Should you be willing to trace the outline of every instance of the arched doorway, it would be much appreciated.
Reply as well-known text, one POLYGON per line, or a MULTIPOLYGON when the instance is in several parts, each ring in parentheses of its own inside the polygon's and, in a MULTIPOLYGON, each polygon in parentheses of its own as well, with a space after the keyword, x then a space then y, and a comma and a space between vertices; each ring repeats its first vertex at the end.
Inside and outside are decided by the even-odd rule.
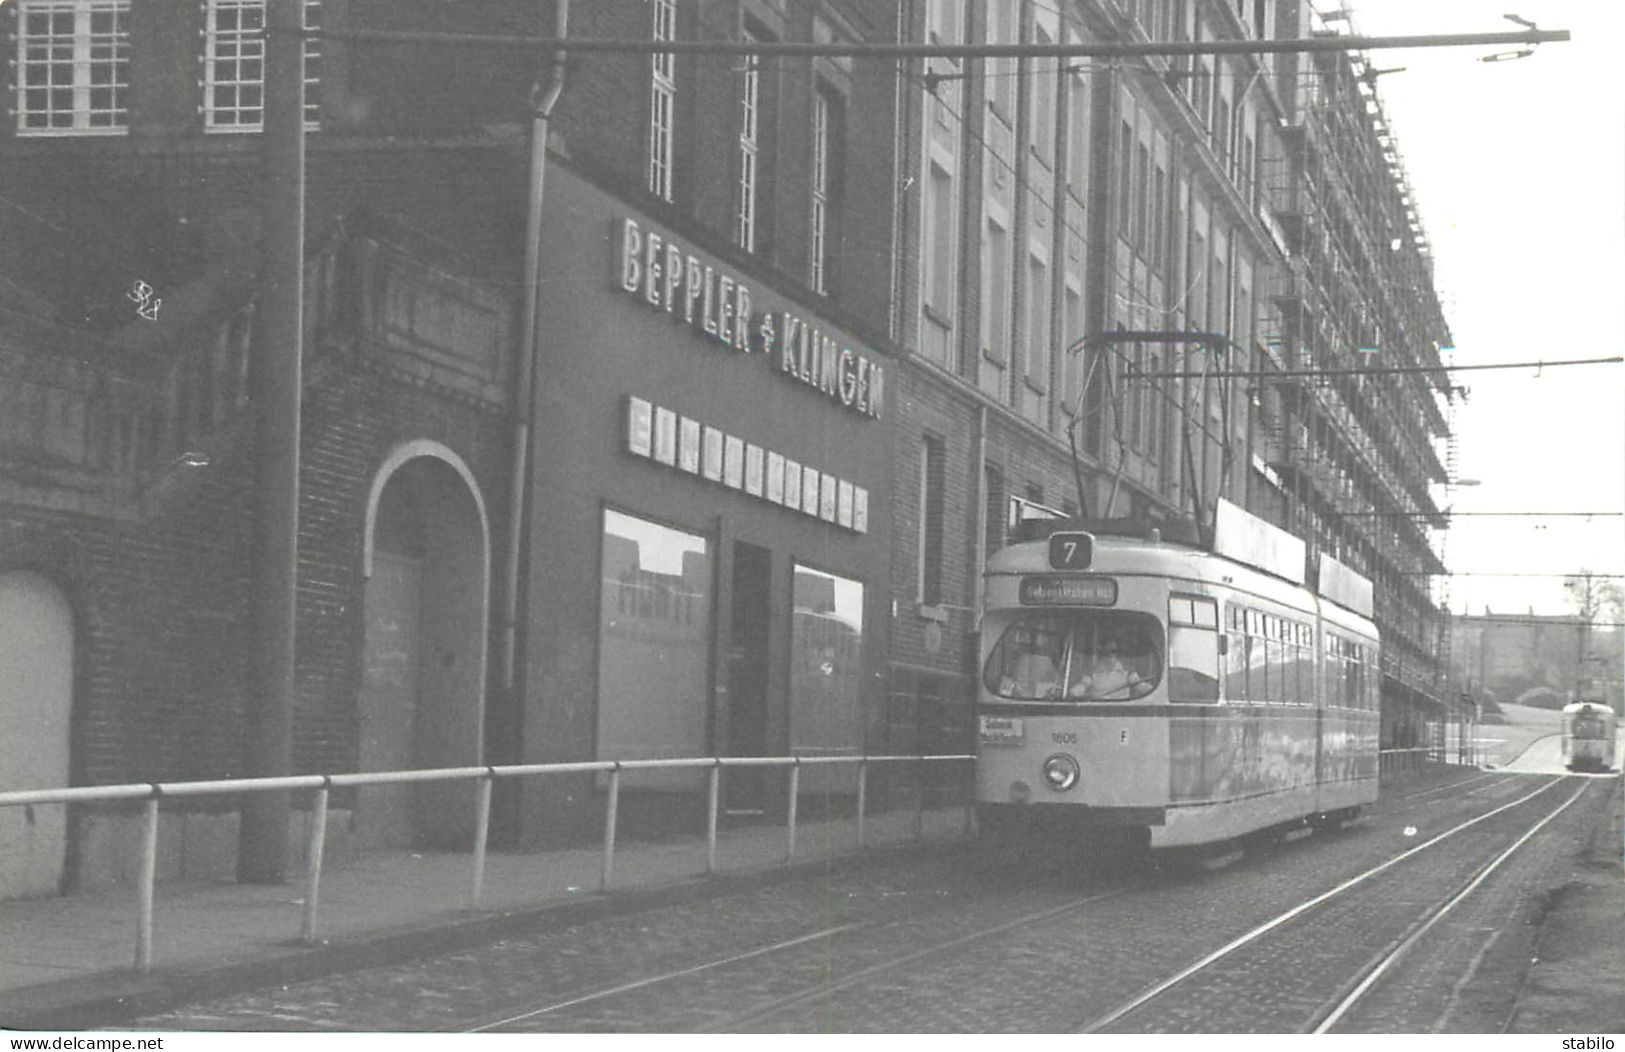
MULTIPOLYGON (((379 471, 369 508, 365 554, 365 636, 357 716, 359 769, 376 771, 472 765, 481 762, 489 555, 484 508, 467 468, 449 451, 432 443, 414 443, 396 450, 379 471)), ((472 784, 427 783, 363 789, 358 798, 355 820, 358 840, 364 846, 464 847, 471 841, 474 823, 472 784)))
MULTIPOLYGON (((71 609, 63 593, 45 577, 33 572, 0 573, 0 791, 64 787, 68 785, 74 627, 71 609)), ((0 809, 0 899, 55 894, 62 880, 66 838, 66 805, 50 804, 0 809)))

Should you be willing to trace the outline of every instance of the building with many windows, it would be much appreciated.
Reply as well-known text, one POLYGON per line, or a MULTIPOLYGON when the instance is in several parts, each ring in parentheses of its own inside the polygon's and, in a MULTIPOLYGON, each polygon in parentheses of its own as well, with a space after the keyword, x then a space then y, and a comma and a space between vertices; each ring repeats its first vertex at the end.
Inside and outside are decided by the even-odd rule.
MULTIPOLYGON (((1446 481, 1448 386, 1439 351, 1451 342, 1432 283, 1427 247, 1365 57, 1339 52, 1135 57, 922 59, 908 66, 898 154, 906 190, 899 221, 906 276, 895 311, 904 357, 893 446, 898 482, 894 590, 913 599, 893 627, 893 689, 920 711, 921 743, 939 741, 943 725, 968 744, 980 566, 1020 515, 1055 512, 1156 523, 1189 517, 1206 529, 1222 497, 1282 526, 1376 581, 1377 620, 1384 636, 1382 691, 1386 739, 1445 712, 1446 620, 1429 576, 1441 571, 1437 488, 1446 481), (1324 372, 1368 363, 1425 367, 1396 377, 1328 377, 1324 372)), ((1306 38, 1333 32, 1304 0, 1091 0, 1061 4, 931 0, 911 7, 913 38, 923 42, 1099 45, 1306 38)))

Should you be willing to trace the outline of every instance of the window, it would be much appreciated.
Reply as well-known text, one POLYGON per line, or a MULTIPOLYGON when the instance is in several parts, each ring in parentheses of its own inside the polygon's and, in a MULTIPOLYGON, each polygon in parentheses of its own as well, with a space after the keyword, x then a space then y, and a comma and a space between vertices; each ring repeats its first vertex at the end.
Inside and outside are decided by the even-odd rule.
POLYGON ((919 602, 934 606, 942 602, 942 582, 945 506, 946 456, 943 439, 928 435, 923 438, 919 486, 920 502, 918 588, 919 602))
MULTIPOLYGON (((1054 107, 1057 82, 1057 60, 1052 58, 1037 58, 1030 61, 1036 64, 1035 74, 1031 79, 1029 139, 1042 164, 1052 166, 1054 162, 1055 130, 1054 107)), ((1041 27, 1035 27, 1034 45, 1042 47, 1053 44, 1053 37, 1041 27)))
POLYGON ((1212 146, 1219 159, 1221 168, 1227 168, 1231 152, 1230 137, 1233 131, 1230 114, 1230 103, 1221 96, 1216 98, 1214 103, 1215 109, 1210 129, 1212 146))
POLYGON ((835 155, 841 120, 841 100, 832 86, 820 80, 814 96, 812 147, 811 228, 810 249, 811 253, 810 284, 814 292, 826 295, 830 292, 832 273, 831 245, 833 232, 834 182, 837 164, 835 155))
MULTIPOLYGON (((597 731, 598 758, 617 760, 701 755, 705 753, 710 670, 712 591, 712 566, 708 540, 704 537, 606 509, 603 524, 597 731)), ((682 772, 647 772, 661 787, 683 787, 682 772)))
POLYGON ((1343 639, 1329 633, 1325 637, 1324 686, 1324 704, 1328 707, 1343 707, 1345 690, 1348 682, 1348 676, 1345 664, 1347 645, 1343 639))
POLYGON ((1167 235, 1166 214, 1167 175, 1160 163, 1154 170, 1151 188, 1150 244, 1149 257, 1152 268, 1160 272, 1164 269, 1166 258, 1166 241, 1167 235))
POLYGON ((15 72, 17 88, 16 114, 18 134, 109 134, 127 128, 128 32, 129 0, 18 0, 15 72))
POLYGON ((1127 402, 1124 425, 1126 432, 1124 436, 1129 444, 1139 450, 1143 445, 1142 435, 1143 421, 1143 391, 1148 382, 1144 378, 1146 350, 1143 344, 1135 343, 1130 351, 1122 352, 1130 356, 1127 364, 1130 377, 1126 384, 1123 401, 1127 402))
MULTIPOLYGON (((1069 412, 1078 410, 1078 400, 1081 394, 1081 379, 1084 371, 1080 352, 1068 349, 1063 360, 1064 380, 1064 403, 1069 412)), ((1064 342, 1070 348, 1071 342, 1077 339, 1083 331, 1083 300, 1080 288, 1069 280, 1065 292, 1065 325, 1064 342)))
POLYGON ((1070 610, 1023 613, 1003 629, 983 671, 983 684, 990 693, 1005 699, 1035 701, 1120 701, 1145 697, 1154 691, 1162 677, 1161 632, 1155 620, 1147 615, 1122 611, 1070 610))
POLYGON ((1249 129, 1243 136, 1240 158, 1240 178, 1242 194, 1249 204, 1256 205, 1256 179, 1257 147, 1252 133, 1249 129))
MULTIPOLYGON (((989 107, 1007 125, 1013 125, 1014 105, 1014 90, 1018 60, 1014 58, 983 59, 986 83, 986 91, 989 107)), ((1020 4, 1002 2, 989 5, 987 32, 988 44, 1019 44, 1017 22, 1020 4)))
MULTIPOLYGON (((760 78, 760 55, 747 55, 744 60, 740 92, 739 173, 738 179, 736 244, 748 252, 755 252, 758 193, 760 78)), ((746 31, 743 39, 748 43, 757 41, 755 35, 746 31)))
POLYGON ((926 224, 923 260, 925 305, 935 319, 947 323, 953 316, 953 293, 956 268, 954 231, 955 227, 956 205, 952 175, 934 160, 927 165, 929 173, 924 187, 926 224))
MULTIPOLYGON (((860 755, 863 749, 862 660, 864 587, 863 583, 796 563, 793 575, 790 658, 790 749, 797 756, 860 755)), ((804 776, 801 788, 804 793, 813 789, 804 776)), ((855 788, 855 772, 848 768, 851 786, 855 788)), ((820 778, 827 783, 838 776, 831 774, 820 778)))
MULTIPOLYGON (((1191 104, 1199 120, 1205 123, 1210 119, 1212 66, 1204 60, 1198 57, 1192 73, 1191 104)), ((1196 40, 1201 41, 1200 22, 1198 15, 1198 31, 1196 40)))
MULTIPOLYGON (((673 190, 673 149, 675 102, 675 54, 655 52, 651 60, 651 89, 648 172, 648 190, 662 200, 671 201, 673 190)), ((651 0, 653 41, 659 42, 675 40, 676 0, 651 0)))
POLYGON ((985 464, 984 469, 986 526, 984 540, 986 554, 990 555, 1004 547, 1006 539, 1005 490, 1003 475, 999 468, 992 464, 985 464))
MULTIPOLYGON (((204 64, 204 127, 210 131, 260 131, 264 125, 264 55, 265 0, 208 0, 204 64)), ((307 127, 314 126, 318 113, 316 88, 319 81, 320 41, 308 38, 305 44, 305 118, 307 127)), ((304 24, 307 29, 321 28, 321 0, 304 0, 304 24)))
POLYGON ((1164 381, 1159 375, 1161 371, 1161 356, 1154 351, 1148 354, 1146 366, 1147 377, 1144 382, 1145 414, 1147 425, 1147 437, 1144 447, 1145 456, 1156 461, 1160 456, 1163 432, 1162 419, 1162 388, 1164 381))
POLYGON ((1213 598, 1172 594, 1169 599, 1168 676, 1170 702, 1215 702, 1219 700, 1219 642, 1217 602, 1213 598))
MULTIPOLYGON (((1252 661, 1248 646, 1252 640, 1239 627, 1233 626, 1227 634, 1228 638, 1225 668, 1225 695, 1231 702, 1246 702, 1249 697, 1248 671, 1252 661)), ((1232 608, 1233 613, 1241 613, 1237 608, 1232 608)))
POLYGON ((1121 124, 1119 132, 1118 211, 1118 227, 1119 235, 1126 240, 1132 240, 1133 190, 1133 161, 1134 139, 1132 126, 1126 121, 1121 124))
POLYGON ((1142 143, 1137 148, 1135 157, 1134 186, 1135 197, 1133 215, 1135 229, 1134 242, 1142 257, 1149 255, 1150 224, 1149 220, 1151 167, 1149 149, 1142 143))
MULTIPOLYGON (((1067 182, 1081 201, 1086 196, 1087 171, 1088 131, 1090 123, 1087 90, 1087 73, 1081 68, 1075 68, 1066 80, 1069 94, 1067 124, 1067 182)), ((1068 43, 1075 44, 1080 42, 1077 37, 1069 34, 1068 43)))
POLYGON ((1011 255, 1009 231, 990 213, 986 228, 985 253, 983 261, 984 305, 983 317, 984 331, 983 346, 998 361, 1004 361, 1010 339, 1011 255))
POLYGON ((1049 269, 1041 258, 1030 256, 1028 270, 1027 375, 1029 382, 1036 387, 1047 390, 1049 383, 1050 314, 1051 293, 1049 281, 1049 269))

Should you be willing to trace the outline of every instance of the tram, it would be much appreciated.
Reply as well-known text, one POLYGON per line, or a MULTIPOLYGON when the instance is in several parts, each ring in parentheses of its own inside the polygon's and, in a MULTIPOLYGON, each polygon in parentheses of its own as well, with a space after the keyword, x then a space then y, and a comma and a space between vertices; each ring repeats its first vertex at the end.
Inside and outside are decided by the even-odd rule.
POLYGON ((1572 771, 1608 771, 1612 769, 1616 748, 1617 716, 1609 706, 1593 701, 1582 701, 1565 706, 1562 710, 1562 755, 1565 765, 1572 771))
POLYGON ((987 837, 1071 837, 1108 847, 1168 848, 1215 844, 1276 826, 1341 824, 1378 797, 1379 651, 1371 582, 1326 555, 1319 559, 1315 589, 1308 588, 1304 542, 1221 500, 1210 547, 1141 527, 1042 520, 1021 523, 1015 543, 989 557, 982 612, 976 792, 978 826, 987 837))

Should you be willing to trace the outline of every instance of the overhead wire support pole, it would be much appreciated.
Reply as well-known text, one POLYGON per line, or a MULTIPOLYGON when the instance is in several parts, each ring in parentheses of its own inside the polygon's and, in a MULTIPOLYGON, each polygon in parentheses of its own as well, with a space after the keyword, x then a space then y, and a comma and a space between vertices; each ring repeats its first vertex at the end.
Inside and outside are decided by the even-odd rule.
POLYGON ((502 49, 552 49, 575 54, 690 54, 719 56, 897 58, 1116 58, 1246 54, 1361 51, 1462 46, 1531 45, 1570 40, 1568 30, 1532 30, 1453 34, 1382 36, 1327 36, 1266 40, 1226 40, 1059 44, 879 44, 854 42, 730 41, 659 41, 640 39, 520 36, 419 31, 321 29, 308 31, 306 36, 357 43, 434 45, 502 49))

